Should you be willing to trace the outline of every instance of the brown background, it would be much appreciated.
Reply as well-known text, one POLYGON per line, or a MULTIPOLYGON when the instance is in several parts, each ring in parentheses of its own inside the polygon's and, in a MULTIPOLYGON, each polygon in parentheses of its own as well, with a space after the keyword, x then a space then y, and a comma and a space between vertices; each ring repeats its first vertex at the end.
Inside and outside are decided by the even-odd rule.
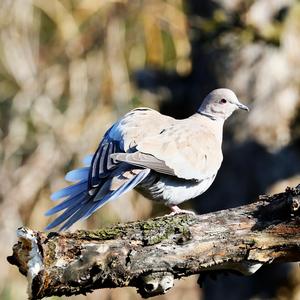
MULTIPOLYGON (((251 106, 251 113, 236 113, 226 124, 224 140, 224 162, 214 184, 206 194, 186 204, 200 212, 232 207, 255 200, 258 194, 282 191, 287 185, 294 186, 300 182, 300 110, 300 3, 295 0, 269 0, 235 1, 217 0, 188 1, 172 0, 131 1, 57 0, 0 0, 0 7, 0 201, 0 298, 6 300, 26 299, 26 280, 5 260, 15 239, 15 228, 24 224, 41 231, 49 220, 42 213, 53 205, 49 199, 50 193, 65 185, 63 178, 66 171, 79 166, 84 155, 93 152, 106 129, 119 117, 132 108, 143 105, 157 109, 164 113, 181 118, 192 114, 210 90, 217 87, 227 87, 234 90, 242 102, 251 106)), ((222 276, 217 281, 209 280, 201 291, 196 283, 197 276, 179 282, 167 295, 153 299, 300 299, 300 275, 298 265, 281 265, 259 271, 254 277, 222 276)), ((163 206, 155 205, 132 192, 97 212, 89 220, 77 224, 74 228, 94 228, 117 222, 147 218, 167 212, 163 206)), ((78 296, 70 299, 140 299, 135 291, 130 288, 98 291, 86 297, 78 296)))

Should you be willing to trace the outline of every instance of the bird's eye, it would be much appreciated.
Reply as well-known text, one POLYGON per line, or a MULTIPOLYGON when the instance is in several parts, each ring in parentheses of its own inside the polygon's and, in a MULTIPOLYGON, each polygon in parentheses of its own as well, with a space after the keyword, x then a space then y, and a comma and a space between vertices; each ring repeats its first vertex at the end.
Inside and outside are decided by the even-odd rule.
POLYGON ((223 99, 220 100, 220 103, 224 104, 227 103, 227 100, 223 98, 223 99))

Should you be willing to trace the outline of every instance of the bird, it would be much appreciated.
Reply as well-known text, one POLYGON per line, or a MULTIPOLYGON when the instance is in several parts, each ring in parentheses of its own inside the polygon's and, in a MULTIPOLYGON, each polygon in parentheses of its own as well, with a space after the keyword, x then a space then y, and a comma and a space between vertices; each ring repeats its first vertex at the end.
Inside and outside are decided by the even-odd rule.
POLYGON ((224 121, 237 109, 249 111, 248 107, 240 102, 232 90, 225 88, 219 88, 212 91, 205 97, 197 111, 189 117, 184 119, 176 119, 149 108, 143 107, 133 109, 111 126, 104 135, 95 153, 84 158, 84 167, 66 173, 65 179, 74 184, 64 188, 52 194, 51 199, 55 201, 63 198, 63 201, 46 212, 46 216, 50 216, 59 212, 63 212, 47 226, 46 230, 52 229, 60 225, 59 231, 69 229, 75 222, 87 218, 98 209, 129 191, 135 189, 147 198, 163 203, 170 208, 173 214, 191 212, 180 209, 178 205, 183 202, 199 196, 207 190, 213 182, 221 165, 223 158, 222 150, 223 128, 224 121))

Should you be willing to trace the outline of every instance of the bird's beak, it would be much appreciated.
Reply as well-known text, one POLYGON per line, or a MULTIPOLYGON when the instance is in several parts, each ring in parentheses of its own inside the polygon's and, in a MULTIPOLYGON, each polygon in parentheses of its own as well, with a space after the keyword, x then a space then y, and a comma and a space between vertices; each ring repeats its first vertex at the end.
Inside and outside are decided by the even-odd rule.
POLYGON ((237 105, 239 109, 246 110, 244 111, 249 111, 249 108, 245 105, 241 103, 238 103, 237 105))

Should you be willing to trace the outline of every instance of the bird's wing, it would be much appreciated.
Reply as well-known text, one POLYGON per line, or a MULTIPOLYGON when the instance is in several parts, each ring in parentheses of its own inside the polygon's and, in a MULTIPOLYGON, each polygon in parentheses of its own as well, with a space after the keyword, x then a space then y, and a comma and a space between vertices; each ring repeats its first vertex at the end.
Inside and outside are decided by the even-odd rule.
POLYGON ((159 135, 159 133, 164 131, 164 129, 170 127, 176 120, 171 117, 163 115, 156 111, 148 108, 138 108, 133 110, 128 113, 112 127, 109 133, 109 137, 114 140, 120 141, 120 146, 123 152, 133 152, 138 143, 144 139, 153 136, 159 135))
POLYGON ((154 155, 138 152, 128 153, 115 153, 111 155, 111 158, 115 161, 121 162, 125 162, 132 165, 151 169, 159 173, 165 174, 168 175, 175 176, 175 173, 173 169, 167 166, 165 162, 162 160, 157 159, 154 155))
MULTIPOLYGON (((216 174, 221 164, 222 160, 221 141, 218 134, 208 126, 205 122, 201 123, 201 120, 189 119, 166 122, 163 127, 156 131, 152 129, 162 123, 163 117, 158 116, 152 120, 149 132, 141 127, 140 129, 144 134, 135 139, 135 152, 119 153, 111 155, 114 160, 125 162, 138 166, 152 169, 160 173, 170 175, 189 180, 194 179, 198 181, 216 174)), ((126 136, 126 127, 125 132, 124 136, 126 136)))
MULTIPOLYGON (((114 155, 127 152, 134 152, 138 142, 146 136, 155 136, 166 127, 167 127, 175 120, 173 118, 162 115, 156 111, 148 108, 138 108, 129 112, 120 120, 113 125, 106 133, 92 159, 89 172, 88 189, 90 190, 101 185, 104 180, 118 164, 115 159, 112 159, 114 155)), ((153 158, 153 164, 158 165, 158 161, 153 158)), ((141 164, 141 167, 148 168, 147 166, 141 164)), ((168 173, 175 174, 169 170, 168 173)))

